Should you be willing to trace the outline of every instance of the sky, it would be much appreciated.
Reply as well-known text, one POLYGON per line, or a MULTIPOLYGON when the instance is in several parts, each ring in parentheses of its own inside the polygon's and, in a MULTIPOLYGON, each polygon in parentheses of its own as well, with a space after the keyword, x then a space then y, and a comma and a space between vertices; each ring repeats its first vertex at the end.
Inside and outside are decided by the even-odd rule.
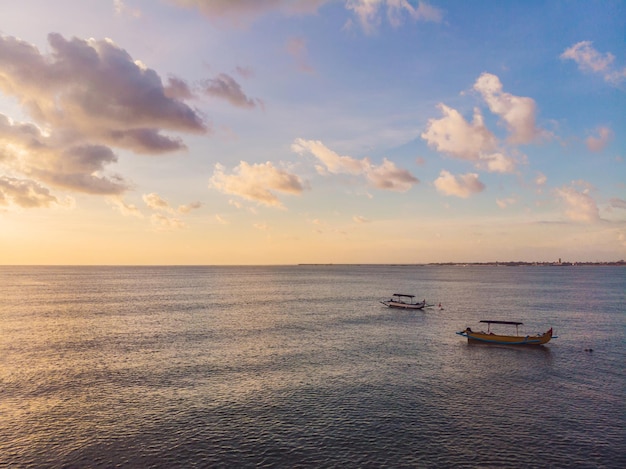
POLYGON ((0 2, 0 265, 274 265, 306 263, 395 263, 534 261, 604 262, 626 259, 626 1, 616 1, 304 0, 22 0, 0 2))

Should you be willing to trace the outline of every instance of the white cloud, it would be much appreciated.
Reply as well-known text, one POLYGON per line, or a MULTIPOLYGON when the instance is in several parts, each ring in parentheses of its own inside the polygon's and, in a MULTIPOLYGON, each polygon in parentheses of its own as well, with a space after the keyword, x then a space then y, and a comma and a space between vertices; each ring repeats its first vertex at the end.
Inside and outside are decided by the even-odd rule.
POLYGON ((179 230, 187 227, 186 226, 185 223, 179 219, 172 217, 168 217, 160 213, 156 213, 151 216, 151 222, 157 231, 170 231, 179 230))
POLYGON ((173 211, 168 202, 161 198, 158 194, 154 193, 144 194, 142 197, 144 201, 148 207, 154 210, 163 210, 169 212, 173 212, 173 211))
POLYGON ((511 158, 507 156, 502 153, 496 152, 498 153, 494 153, 486 155, 481 155, 480 159, 481 163, 477 166, 481 167, 485 167, 489 172, 504 173, 512 173, 515 169, 515 161, 511 158))
POLYGON ((437 106, 444 115, 439 119, 429 119, 425 132, 420 135, 429 145, 439 151, 458 158, 475 162, 480 160, 481 155, 489 153, 495 150, 497 145, 497 139, 485 126, 479 109, 475 108, 473 119, 471 124, 456 110, 441 103, 437 106))
MULTIPOLYGON (((421 135, 428 145, 437 151, 459 159, 473 162, 477 168, 491 172, 508 173, 514 172, 518 161, 508 154, 495 136, 486 126, 480 109, 475 107, 471 123, 467 121, 460 112, 439 102, 438 107, 444 116, 438 119, 432 118, 428 120, 425 130, 421 135)), ((536 105, 531 98, 515 96, 502 91, 502 84, 497 76, 483 72, 474 85, 474 89, 479 92, 487 104, 491 112, 499 116, 505 124, 509 132, 508 143, 513 145, 530 143, 540 135, 548 135, 535 126, 536 105)))
POLYGON ((486 127, 479 109, 475 108, 472 123, 467 122, 463 116, 456 110, 441 103, 437 105, 444 115, 441 119, 429 119, 425 132, 420 135, 430 146, 441 152, 456 158, 473 162, 478 168, 485 169, 491 172, 509 173, 515 171, 515 161, 498 148, 498 142, 496 138, 486 127))
POLYGON ((564 186, 560 188, 555 189, 556 196, 561 200, 565 207, 565 214, 570 220, 582 222, 595 222, 600 220, 599 210, 595 201, 590 195, 591 187, 589 184, 583 181, 577 181, 568 186, 564 186), (577 189, 577 186, 583 189, 577 189))
MULTIPOLYGON (((274 11, 289 15, 298 15, 315 14, 322 5, 336 1, 337 0, 167 0, 172 4, 185 8, 197 9, 208 19, 214 21, 224 20, 229 23, 236 26, 245 26, 263 16, 274 11)), ((418 0, 415 7, 413 1, 407 0, 343 0, 346 9, 353 14, 363 30, 367 33, 372 33, 381 22, 381 18, 386 14, 386 18, 393 27, 399 27, 405 18, 415 21, 440 23, 443 19, 443 11, 422 0, 418 0)), ((346 24, 345 28, 351 28, 353 23, 351 18, 346 24)))
POLYGON ((291 146, 292 151, 301 155, 309 152, 324 164, 317 167, 320 174, 325 174, 328 172, 335 174, 347 173, 350 174, 361 174, 365 172, 370 164, 368 159, 358 160, 349 156, 341 156, 336 153, 325 146, 321 141, 305 140, 301 138, 297 138, 291 146))
POLYGON ((297 138, 291 146, 293 151, 301 155, 310 153, 318 159, 322 164, 317 166, 318 172, 323 175, 328 173, 337 174, 344 173, 356 175, 363 175, 373 187, 382 190, 389 190, 399 192, 405 192, 420 181, 407 170, 399 168, 391 161, 384 157, 382 165, 377 166, 372 164, 368 157, 359 160, 349 156, 341 156, 327 147, 321 142, 297 138))
POLYGON ((355 223, 360 224, 369 223, 370 221, 369 219, 363 216, 357 215, 356 215, 352 217, 352 219, 355 223))
POLYGON ((114 11, 119 15, 128 15, 132 17, 138 18, 142 16, 141 10, 135 8, 131 8, 127 6, 123 0, 113 0, 114 7, 114 11))
POLYGON ((626 68, 619 69, 614 66, 615 56, 609 52, 602 54, 593 47, 591 41, 581 41, 567 49, 560 56, 561 59, 570 59, 575 61, 581 71, 596 73, 603 75, 605 81, 617 86, 626 79, 626 68))
POLYGON ((561 59, 569 59, 573 60, 578 64, 580 69, 584 71, 601 72, 606 72, 614 61, 614 56, 610 53, 602 54, 593 47, 591 41, 582 41, 566 49, 560 56, 561 59))
POLYGON ((139 218, 143 218, 143 214, 141 212, 138 207, 133 204, 126 203, 121 196, 111 196, 107 198, 109 203, 119 210, 122 215, 127 216, 134 216, 139 218))
POLYGON ((156 193, 152 193, 148 194, 144 194, 142 197, 143 200, 150 209, 157 211, 162 211, 171 214, 173 214, 177 212, 181 214, 186 214, 192 211, 201 207, 203 205, 199 202, 193 202, 188 204, 180 205, 176 210, 164 199, 156 193))
POLYGON ((282 204, 274 192, 298 195, 303 191, 303 183, 299 177, 284 170, 274 167, 271 162, 251 165, 243 161, 234 169, 232 174, 226 174, 225 169, 222 165, 216 164, 213 175, 208 185, 226 194, 232 194, 264 205, 283 208, 282 204))
POLYGON ((489 73, 482 73, 473 86, 483 97, 492 112, 504 120, 510 133, 508 140, 513 144, 524 144, 532 142, 540 133, 535 124, 536 105, 534 100, 530 98, 516 96, 502 91, 503 87, 502 84, 497 76, 489 73))
POLYGON ((478 174, 474 173, 468 173, 463 175, 455 176, 446 170, 442 170, 439 177, 434 182, 435 188, 444 194, 463 198, 467 198, 474 194, 482 192, 485 188, 485 186, 479 179, 478 174))
POLYGON ((188 204, 182 205, 179 206, 177 210, 180 213, 188 213, 192 211, 193 210, 199 209, 202 205, 202 203, 198 201, 196 201, 188 204))
POLYGON ((511 197, 507 198, 501 199, 496 199, 496 203, 499 207, 503 209, 507 207, 516 203, 517 203, 517 197, 511 197))
MULTIPOLYGON (((374 32, 381 22, 381 11, 386 8, 387 18, 390 24, 394 27, 398 27, 402 24, 404 16, 407 16, 414 21, 433 22, 441 22, 443 18, 443 13, 440 9, 436 8, 425 2, 418 0, 416 8, 413 4, 407 0, 346 0, 346 9, 353 12, 362 28, 366 33, 370 33, 374 32)), ((351 28, 351 22, 348 22, 346 26, 351 28)))

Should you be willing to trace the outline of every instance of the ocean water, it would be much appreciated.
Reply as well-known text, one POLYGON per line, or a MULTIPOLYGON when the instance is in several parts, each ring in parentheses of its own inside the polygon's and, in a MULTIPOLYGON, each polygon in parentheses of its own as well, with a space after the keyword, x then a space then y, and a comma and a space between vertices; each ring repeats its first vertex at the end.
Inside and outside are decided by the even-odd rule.
POLYGON ((626 468, 626 267, 367 266, 286 266, 282 267, 0 267, 0 467, 129 468, 245 468, 249 467, 328 468, 413 467, 626 468), (540 348, 519 348, 473 345, 454 333, 468 326, 479 328, 480 319, 523 321, 520 333, 535 334, 553 327, 558 338, 540 348), (386 309, 378 300, 395 293, 413 293, 435 305, 420 312, 386 309))

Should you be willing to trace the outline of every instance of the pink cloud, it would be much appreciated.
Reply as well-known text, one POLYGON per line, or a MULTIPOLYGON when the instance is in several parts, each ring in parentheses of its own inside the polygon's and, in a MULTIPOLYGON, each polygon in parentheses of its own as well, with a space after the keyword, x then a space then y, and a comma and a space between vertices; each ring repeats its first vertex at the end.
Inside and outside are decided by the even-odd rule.
POLYGON ((601 127, 597 129, 597 136, 589 136, 586 140, 586 144, 588 149, 593 152, 598 152, 602 151, 611 139, 613 135, 612 130, 606 127, 601 127))
POLYGON ((444 194, 463 198, 467 198, 473 195, 481 192, 485 189, 485 185, 479 180, 478 174, 474 173, 469 173, 462 175, 456 176, 445 170, 442 170, 439 177, 433 182, 438 191, 444 194))
POLYGON ((270 162, 262 164, 249 164, 243 161, 233 170, 232 174, 227 174, 224 167, 220 163, 216 165, 212 176, 209 185, 223 193, 235 195, 260 204, 274 207, 283 208, 283 204, 274 193, 279 192, 298 196, 304 189, 303 183, 299 177, 284 170, 277 168, 270 162))

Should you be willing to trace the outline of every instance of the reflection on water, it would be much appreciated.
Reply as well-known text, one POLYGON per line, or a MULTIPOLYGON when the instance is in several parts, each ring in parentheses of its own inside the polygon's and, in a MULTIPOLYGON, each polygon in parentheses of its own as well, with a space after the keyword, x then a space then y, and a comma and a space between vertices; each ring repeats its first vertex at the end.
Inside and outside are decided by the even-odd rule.
POLYGON ((294 266, 288 267, 80 268, 76 267, 0 268, 4 289, 0 303, 0 460, 11 466, 142 467, 330 467, 476 467, 554 467, 626 467, 624 396, 625 383, 623 338, 626 271, 620 268, 475 268, 396 266, 294 266), (496 315, 499 320, 523 321, 525 329, 534 333, 552 326, 559 338, 542 347, 517 348, 469 343, 454 332, 496 315), (426 297, 429 303, 442 303, 445 310, 399 311, 382 308, 377 299, 399 290, 426 297))

